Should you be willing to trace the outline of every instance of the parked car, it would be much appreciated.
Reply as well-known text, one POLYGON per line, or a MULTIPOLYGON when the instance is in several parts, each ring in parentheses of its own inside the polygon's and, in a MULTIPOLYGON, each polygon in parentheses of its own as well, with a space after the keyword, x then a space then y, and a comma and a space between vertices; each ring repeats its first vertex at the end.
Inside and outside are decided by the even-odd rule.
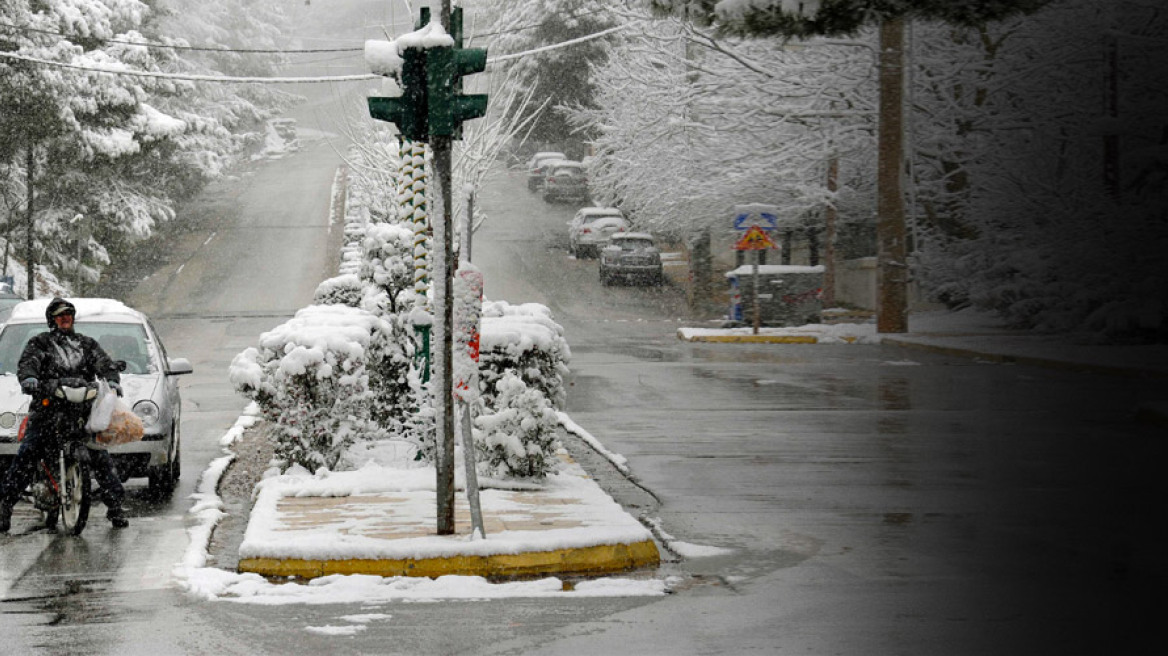
POLYGON ((533 192, 538 190, 542 187, 545 174, 544 167, 548 162, 558 160, 566 160, 567 158, 565 154, 561 152, 549 151, 535 153, 529 160, 527 164, 528 178, 528 189, 533 192))
POLYGON ((13 307, 26 299, 21 296, 13 292, 7 284, 0 284, 0 323, 5 322, 10 314, 13 307))
POLYGON ((564 160, 552 160, 544 167, 545 175, 542 190, 542 197, 545 202, 560 201, 564 200, 585 202, 588 197, 588 181, 586 168, 579 162, 564 160))
MULTIPOLYGON (((90 298, 68 299, 77 307, 75 330, 94 338, 120 366, 124 399, 144 422, 145 434, 141 441, 109 448, 121 478, 148 477, 151 493, 162 495, 172 492, 181 474, 181 442, 180 435, 181 399, 176 377, 194 371, 186 358, 170 358, 147 316, 115 300, 90 298)), ((29 397, 23 394, 16 374, 19 359, 30 337, 48 330, 45 313, 49 298, 20 302, 0 331, 0 469, 5 472, 18 448, 18 431, 28 412, 29 397)))
POLYGON ((609 238, 609 242, 601 249, 599 257, 599 277, 602 284, 608 285, 618 279, 638 280, 657 285, 664 284, 664 275, 661 254, 654 242, 653 236, 647 233, 635 232, 615 233, 609 238))
POLYGON ((569 252, 576 257, 596 256, 601 245, 605 244, 611 235, 629 230, 629 225, 620 209, 609 207, 586 207, 580 209, 569 223, 569 252))

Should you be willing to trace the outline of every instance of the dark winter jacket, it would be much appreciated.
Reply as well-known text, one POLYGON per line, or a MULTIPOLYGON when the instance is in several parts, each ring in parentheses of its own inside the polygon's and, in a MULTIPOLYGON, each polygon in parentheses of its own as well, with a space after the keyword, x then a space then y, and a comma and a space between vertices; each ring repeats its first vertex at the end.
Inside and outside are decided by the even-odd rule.
POLYGON ((46 396, 58 378, 79 378, 92 381, 102 378, 113 383, 120 383, 120 377, 115 363, 94 339, 74 331, 66 334, 55 328, 47 332, 36 335, 29 340, 20 358, 17 373, 22 386, 27 379, 37 380, 41 396, 34 394, 33 402, 30 406, 30 413, 40 410, 42 406, 38 401, 46 396))

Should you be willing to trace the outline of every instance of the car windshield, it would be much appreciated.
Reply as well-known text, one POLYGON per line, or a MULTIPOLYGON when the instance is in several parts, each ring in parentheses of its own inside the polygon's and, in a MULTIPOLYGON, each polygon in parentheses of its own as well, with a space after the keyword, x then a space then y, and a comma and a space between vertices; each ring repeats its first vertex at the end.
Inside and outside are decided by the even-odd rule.
POLYGON ((552 168, 552 176, 565 176, 570 177, 579 176, 583 173, 581 167, 563 166, 562 166, 552 168))
MULTIPOLYGON (((125 373, 134 374, 150 373, 156 370, 149 355, 147 335, 142 325, 131 323, 99 322, 78 322, 76 328, 77 332, 94 337, 113 360, 124 360, 128 364, 125 373)), ((0 335, 0 374, 15 374, 22 353, 29 339, 35 335, 47 331, 47 325, 43 324, 24 323, 6 325, 0 335)))

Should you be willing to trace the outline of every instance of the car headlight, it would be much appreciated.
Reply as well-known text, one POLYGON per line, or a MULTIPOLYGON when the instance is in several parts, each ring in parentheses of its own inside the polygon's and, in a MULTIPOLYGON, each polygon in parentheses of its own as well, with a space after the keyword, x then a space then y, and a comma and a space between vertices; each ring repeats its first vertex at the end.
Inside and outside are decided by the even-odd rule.
POLYGON ((12 412, 0 413, 0 428, 5 429, 12 429, 18 424, 18 418, 16 414, 12 412))
POLYGON ((160 412, 158 405, 152 401, 148 400, 142 400, 135 404, 132 411, 142 420, 145 427, 153 426, 159 420, 160 412))

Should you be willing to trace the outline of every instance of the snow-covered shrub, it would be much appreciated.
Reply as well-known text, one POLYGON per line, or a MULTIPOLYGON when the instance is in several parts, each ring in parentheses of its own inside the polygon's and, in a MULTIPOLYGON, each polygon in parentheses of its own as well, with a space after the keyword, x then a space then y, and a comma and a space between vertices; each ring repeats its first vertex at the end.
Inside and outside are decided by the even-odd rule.
POLYGON ((496 382, 494 403, 474 420, 480 432, 476 435, 477 467, 484 476, 498 477, 543 478, 554 470, 556 459, 555 453, 558 422, 555 411, 542 391, 528 387, 515 372, 509 370, 496 382))
POLYGON ((319 284, 314 294, 314 305, 345 305, 351 307, 360 307, 364 294, 364 286, 356 274, 343 274, 323 281, 319 284))
POLYGON ((538 390, 557 408, 562 407, 565 399, 563 376, 568 373, 567 363, 570 359, 570 350, 563 336, 563 329, 552 317, 551 311, 544 305, 533 303, 512 305, 504 301, 486 301, 483 305, 483 314, 479 371, 481 376, 480 389, 487 406, 493 406, 498 383, 507 371, 512 371, 519 375, 527 386, 538 390))
POLYGON ((421 385, 415 359, 414 329, 407 316, 399 314, 381 315, 386 329, 372 340, 367 355, 367 367, 370 377, 370 389, 372 393, 369 410, 371 418, 376 426, 376 433, 368 435, 372 439, 380 439, 391 435, 404 437, 418 443, 420 451, 424 441, 423 434, 418 434, 411 419, 417 412, 418 407, 415 391, 421 385))
POLYGON ((408 307, 401 294, 412 290, 414 270, 413 257, 413 229, 404 225, 387 223, 374 223, 366 227, 362 248, 362 260, 359 274, 362 281, 384 292, 388 312, 395 313, 408 307))
POLYGON ((360 309, 339 305, 316 305, 300 309, 292 319, 261 335, 259 347, 251 347, 235 356, 228 375, 235 389, 257 403, 264 418, 272 424, 276 440, 276 454, 287 466, 298 464, 312 471, 322 467, 336 469, 345 450, 358 437, 378 428, 370 415, 375 393, 370 383, 370 358, 376 362, 395 357, 392 326, 375 315, 360 309))

